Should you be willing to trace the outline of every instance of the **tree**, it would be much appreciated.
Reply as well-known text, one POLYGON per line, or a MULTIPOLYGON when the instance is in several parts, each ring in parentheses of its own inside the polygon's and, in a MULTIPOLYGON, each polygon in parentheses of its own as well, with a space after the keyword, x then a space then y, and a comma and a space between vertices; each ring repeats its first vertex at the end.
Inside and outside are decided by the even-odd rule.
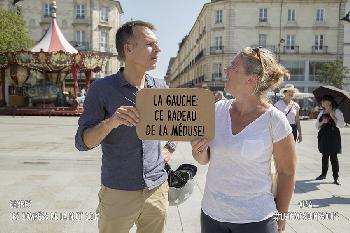
POLYGON ((17 14, 11 10, 7 10, 0 8, 0 46, 0 51, 17 51, 23 49, 27 49, 33 46, 33 42, 30 37, 24 26, 25 22, 22 16, 17 14))
POLYGON ((349 71, 346 67, 344 67, 342 63, 338 61, 331 61, 333 62, 328 62, 323 65, 321 69, 317 72, 317 81, 318 81, 323 84, 330 85, 340 88, 345 84, 344 81, 346 78, 349 71))

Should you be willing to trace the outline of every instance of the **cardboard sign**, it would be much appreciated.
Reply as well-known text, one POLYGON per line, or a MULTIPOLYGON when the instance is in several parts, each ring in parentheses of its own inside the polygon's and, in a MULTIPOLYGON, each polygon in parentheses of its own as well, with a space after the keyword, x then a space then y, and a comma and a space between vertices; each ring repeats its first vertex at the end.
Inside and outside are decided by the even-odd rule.
POLYGON ((214 96, 210 91, 202 89, 178 89, 174 88, 164 89, 142 89, 138 94, 136 98, 136 107, 140 114, 140 120, 136 127, 136 131, 139 138, 143 140, 185 141, 191 141, 191 140, 204 137, 210 140, 214 138, 215 130, 215 103, 214 96))

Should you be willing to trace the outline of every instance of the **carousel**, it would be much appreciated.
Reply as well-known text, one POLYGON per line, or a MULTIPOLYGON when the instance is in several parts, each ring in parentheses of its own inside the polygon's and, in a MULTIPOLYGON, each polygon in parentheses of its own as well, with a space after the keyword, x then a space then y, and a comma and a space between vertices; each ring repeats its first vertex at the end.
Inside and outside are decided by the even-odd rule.
POLYGON ((78 76, 85 79, 85 85, 84 90, 88 91, 93 72, 99 72, 106 63, 110 57, 111 53, 79 51, 70 44, 65 38, 58 26, 56 20, 56 3, 53 2, 51 12, 52 18, 51 23, 46 33, 40 41, 29 51, 24 50, 13 52, 0 52, 0 75, 1 79, 0 114, 25 115, 79 115, 82 111, 81 103, 78 96, 78 76), (67 91, 65 84, 66 78, 71 78, 73 81, 72 91, 67 91))

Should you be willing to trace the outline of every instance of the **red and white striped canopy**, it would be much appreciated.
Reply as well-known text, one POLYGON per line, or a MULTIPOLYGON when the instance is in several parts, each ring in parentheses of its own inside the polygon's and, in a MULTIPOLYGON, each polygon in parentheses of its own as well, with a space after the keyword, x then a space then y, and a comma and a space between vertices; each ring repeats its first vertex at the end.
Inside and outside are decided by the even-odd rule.
POLYGON ((78 51, 68 42, 59 28, 57 24, 56 19, 57 18, 53 17, 49 28, 44 36, 39 43, 34 46, 31 50, 33 52, 40 52, 42 48, 43 52, 49 52, 60 51, 60 50, 71 53, 78 53, 78 51))

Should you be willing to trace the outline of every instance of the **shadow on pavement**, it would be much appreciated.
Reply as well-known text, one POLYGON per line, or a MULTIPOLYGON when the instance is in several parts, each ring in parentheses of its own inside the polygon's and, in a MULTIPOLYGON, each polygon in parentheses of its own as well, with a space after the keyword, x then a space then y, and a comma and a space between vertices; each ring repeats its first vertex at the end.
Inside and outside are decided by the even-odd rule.
POLYGON ((329 184, 334 185, 333 182, 334 181, 325 182, 327 181, 322 181, 322 182, 314 180, 315 179, 311 179, 309 180, 297 180, 296 182, 295 193, 305 193, 317 190, 320 190, 319 185, 324 184, 329 184))
MULTIPOLYGON (((334 204, 341 204, 339 205, 346 204, 350 204, 350 197, 345 197, 332 195, 332 196, 328 198, 318 199, 308 199, 307 201, 311 203, 312 203, 312 208, 317 208, 328 207, 334 204)), ((296 181, 296 187, 294 192, 297 193, 305 193, 313 191, 320 190, 319 185, 324 184, 334 185, 332 180, 328 182, 322 181, 324 182, 317 181, 313 179, 309 179, 311 180, 300 180, 296 181)))
POLYGON ((332 195, 332 197, 320 199, 312 199, 307 201, 310 201, 312 204, 312 208, 317 208, 328 207, 335 204, 343 205, 344 204, 350 204, 350 198, 346 197, 344 197, 332 195))

